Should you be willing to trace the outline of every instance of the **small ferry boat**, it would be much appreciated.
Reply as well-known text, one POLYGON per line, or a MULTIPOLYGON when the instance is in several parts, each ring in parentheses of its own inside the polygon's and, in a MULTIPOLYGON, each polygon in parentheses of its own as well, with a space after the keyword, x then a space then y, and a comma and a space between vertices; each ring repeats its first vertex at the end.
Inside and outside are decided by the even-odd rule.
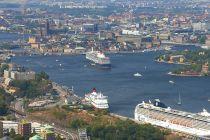
POLYGON ((171 80, 170 79, 169 83, 174 84, 175 82, 171 80))
POLYGON ((135 77, 141 77, 142 75, 141 74, 137 72, 137 73, 134 74, 135 77))

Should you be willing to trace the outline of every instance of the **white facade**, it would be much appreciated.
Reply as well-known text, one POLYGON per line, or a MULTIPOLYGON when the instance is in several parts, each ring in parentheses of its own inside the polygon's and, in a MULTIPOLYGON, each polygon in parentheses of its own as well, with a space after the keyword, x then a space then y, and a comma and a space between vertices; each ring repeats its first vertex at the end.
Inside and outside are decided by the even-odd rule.
POLYGON ((196 31, 203 31, 207 30, 207 26, 206 23, 203 23, 199 22, 197 23, 192 23, 193 30, 196 31))
POLYGON ((10 78, 16 80, 31 80, 35 79, 35 72, 33 71, 29 71, 23 72, 13 71, 5 70, 4 73, 4 78, 7 79, 5 78, 10 78))
POLYGON ((134 35, 138 36, 141 35, 139 31, 127 30, 122 30, 122 34, 125 35, 134 35))
MULTIPOLYGON (((10 131, 12 129, 14 129, 17 134, 18 132, 18 123, 20 122, 12 121, 2 121, 3 123, 3 129, 8 129, 10 131)), ((34 129, 36 133, 39 133, 41 129, 42 125, 39 123, 35 122, 31 122, 31 124, 32 130, 31 128, 32 132, 34 129)))

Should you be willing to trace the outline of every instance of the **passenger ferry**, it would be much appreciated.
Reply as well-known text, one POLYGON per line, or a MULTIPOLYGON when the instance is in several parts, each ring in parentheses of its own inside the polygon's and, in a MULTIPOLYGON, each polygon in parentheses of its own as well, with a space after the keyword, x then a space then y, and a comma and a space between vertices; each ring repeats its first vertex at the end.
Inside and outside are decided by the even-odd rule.
POLYGON ((134 115, 135 119, 135 120, 140 121, 145 123, 149 123, 153 125, 158 126, 165 128, 170 129, 174 131, 180 132, 191 135, 201 137, 209 137, 210 139, 210 115, 204 108, 203 112, 199 113, 193 113, 176 110, 166 106, 165 104, 161 103, 159 99, 157 99, 153 102, 149 101, 148 103, 144 102, 144 101, 136 106, 134 115))
POLYGON ((97 92, 95 88, 94 88, 92 92, 87 94, 85 94, 85 100, 94 106, 95 108, 100 109, 107 109, 109 108, 108 101, 108 97, 103 95, 101 92, 97 92))

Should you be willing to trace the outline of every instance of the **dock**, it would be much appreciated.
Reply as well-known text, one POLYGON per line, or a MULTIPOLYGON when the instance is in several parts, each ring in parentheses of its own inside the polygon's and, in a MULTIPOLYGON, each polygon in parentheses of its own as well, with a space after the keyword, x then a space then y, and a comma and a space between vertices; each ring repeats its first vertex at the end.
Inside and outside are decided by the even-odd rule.
POLYGON ((52 82, 53 89, 55 89, 58 93, 61 99, 61 100, 65 100, 66 97, 70 97, 72 101, 76 102, 81 103, 82 98, 75 94, 73 88, 70 88, 66 86, 61 85, 55 82, 52 82))

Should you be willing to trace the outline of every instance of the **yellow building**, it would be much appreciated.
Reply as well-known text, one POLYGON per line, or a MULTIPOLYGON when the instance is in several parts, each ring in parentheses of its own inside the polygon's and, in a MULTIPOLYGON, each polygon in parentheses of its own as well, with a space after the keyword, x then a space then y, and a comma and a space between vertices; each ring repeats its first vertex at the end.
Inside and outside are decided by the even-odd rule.
POLYGON ((208 62, 203 65, 202 66, 202 73, 206 74, 210 73, 209 72, 208 62))
POLYGON ((31 44, 35 44, 36 42, 36 38, 34 37, 29 37, 28 43, 31 44))
POLYGON ((14 87, 8 87, 10 88, 6 91, 11 94, 15 94, 18 90, 18 88, 14 87))
POLYGON ((184 58, 182 57, 180 57, 179 61, 180 63, 184 63, 184 58))

